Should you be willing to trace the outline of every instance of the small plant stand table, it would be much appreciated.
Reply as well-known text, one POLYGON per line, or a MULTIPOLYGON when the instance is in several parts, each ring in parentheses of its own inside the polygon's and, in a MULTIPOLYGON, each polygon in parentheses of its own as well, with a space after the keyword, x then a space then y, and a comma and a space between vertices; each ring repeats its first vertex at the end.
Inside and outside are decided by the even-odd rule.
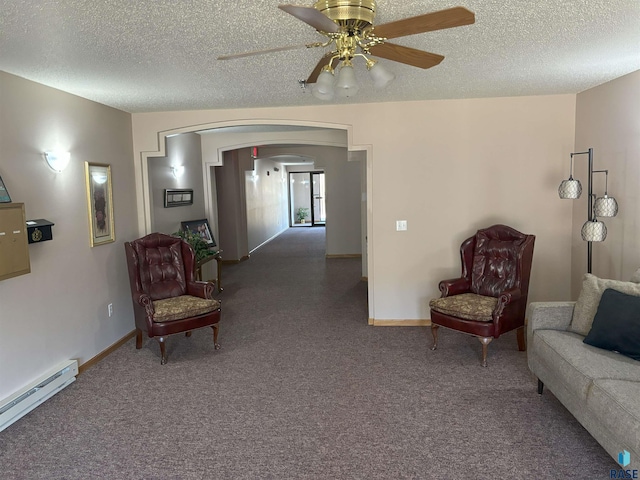
POLYGON ((215 259, 217 263, 217 278, 216 285, 218 292, 222 292, 223 290, 221 278, 222 255, 222 249, 213 254, 197 262, 196 263, 196 279, 202 281, 202 266, 215 259))

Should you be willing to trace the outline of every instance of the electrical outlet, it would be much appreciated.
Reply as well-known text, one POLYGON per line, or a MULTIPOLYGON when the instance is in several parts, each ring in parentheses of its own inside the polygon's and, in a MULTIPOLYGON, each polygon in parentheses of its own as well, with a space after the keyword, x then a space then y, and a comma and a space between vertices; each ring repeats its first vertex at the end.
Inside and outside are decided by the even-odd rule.
POLYGON ((108 315, 110 318, 113 314, 113 305, 114 304, 110 303, 108 305, 108 315))
POLYGON ((396 230, 399 231, 406 231, 407 229, 407 221, 405 220, 400 220, 396 221, 396 230))

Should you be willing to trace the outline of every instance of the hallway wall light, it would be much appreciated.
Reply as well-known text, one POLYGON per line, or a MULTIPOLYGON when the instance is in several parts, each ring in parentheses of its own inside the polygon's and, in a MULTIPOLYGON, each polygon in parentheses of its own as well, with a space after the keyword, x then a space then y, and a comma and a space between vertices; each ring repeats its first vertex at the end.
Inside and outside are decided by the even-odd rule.
POLYGON ((44 152, 45 159, 50 168, 58 173, 63 171, 68 165, 70 160, 70 152, 66 151, 51 151, 47 152, 44 152))
POLYGON ((185 170, 185 169, 184 165, 178 165, 180 166, 175 166, 171 167, 173 176, 177 179, 180 178, 184 174, 185 170))

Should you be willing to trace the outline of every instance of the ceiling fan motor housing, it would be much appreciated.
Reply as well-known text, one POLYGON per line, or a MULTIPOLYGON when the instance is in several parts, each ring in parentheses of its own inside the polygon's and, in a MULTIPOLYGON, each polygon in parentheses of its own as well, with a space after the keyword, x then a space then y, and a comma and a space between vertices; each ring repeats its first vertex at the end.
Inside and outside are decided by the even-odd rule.
POLYGON ((343 27, 349 32, 362 31, 372 26, 374 22, 376 8, 376 4, 375 0, 318 0, 313 7, 343 27))

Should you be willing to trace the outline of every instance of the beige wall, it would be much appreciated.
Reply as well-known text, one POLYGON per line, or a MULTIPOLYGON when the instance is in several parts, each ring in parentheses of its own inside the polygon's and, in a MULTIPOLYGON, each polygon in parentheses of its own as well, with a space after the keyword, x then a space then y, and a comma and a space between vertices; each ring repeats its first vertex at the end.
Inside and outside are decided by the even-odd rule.
MULTIPOLYGON (((609 169, 608 193, 617 199, 619 206, 618 217, 601 219, 607 226, 608 234, 605 242, 593 243, 593 273, 601 277, 628 280, 640 265, 640 70, 577 95, 575 151, 586 151, 589 147, 594 149, 594 170, 609 169)), ((572 267, 572 298, 577 298, 581 285, 582 275, 586 272, 587 244, 580 239, 580 228, 587 218, 586 192, 587 188, 587 155, 574 158, 576 167, 574 176, 583 183, 583 194, 581 199, 573 201, 572 267)), ((594 179, 594 192, 600 197, 604 192, 604 174, 595 174, 594 179)), ((566 172, 569 168, 569 155, 563 159, 566 172)))
POLYGON ((0 71, 0 173, 14 202, 25 203, 27 219, 45 218, 55 223, 52 241, 29 245, 32 273, 0 282, 0 400, 63 360, 75 358, 83 363, 107 348, 130 332, 134 327, 123 243, 136 237, 138 231, 132 149, 131 118, 129 114, 4 73, 0 71), (88 216, 84 174, 84 161, 111 164, 112 172, 116 242, 91 248, 89 244, 88 216), (55 173, 47 165, 41 153, 54 149, 70 150, 71 161, 65 172, 55 173), (107 303, 113 303, 114 315, 108 318, 107 303))
POLYGON ((289 225, 288 216, 287 176, 285 169, 268 159, 258 159, 253 161, 254 169, 245 173, 245 183, 247 218, 248 248, 250 252, 287 229, 289 225))
POLYGON ((245 172, 252 167, 253 161, 250 157, 248 151, 238 150, 225 151, 223 165, 215 168, 216 188, 217 196, 216 201, 217 209, 216 222, 218 226, 219 244, 225 260, 240 261, 249 255, 245 182, 245 172))
POLYGON ((204 204, 204 190, 202 178, 202 163, 201 140, 200 136, 194 133, 177 135, 167 138, 166 152, 168 156, 152 158, 149 163, 149 176, 152 210, 152 230, 164 233, 170 234, 179 230, 183 221, 194 220, 206 218, 204 204), (193 189, 193 205, 164 208, 164 189, 193 189), (176 166, 185 166, 183 176, 176 178, 173 174, 171 169, 176 166))
MULTIPOLYGON (((575 129, 575 95, 364 104, 355 108, 346 105, 133 114, 134 149, 138 185, 143 185, 141 152, 158 150, 159 133, 226 125, 276 123, 323 126, 347 130, 349 150, 367 150, 367 217, 370 315, 377 320, 428 319, 428 300, 439 295, 437 288, 438 281, 459 274, 458 248, 461 242, 479 228, 495 223, 505 223, 537 237, 530 295, 531 300, 562 300, 570 296, 571 205, 557 200, 557 183, 567 171, 562 160, 573 150, 575 129), (398 218, 409 221, 407 232, 395 232, 395 222, 398 218)), ((140 216, 140 228, 144 229, 144 212, 140 216)))

